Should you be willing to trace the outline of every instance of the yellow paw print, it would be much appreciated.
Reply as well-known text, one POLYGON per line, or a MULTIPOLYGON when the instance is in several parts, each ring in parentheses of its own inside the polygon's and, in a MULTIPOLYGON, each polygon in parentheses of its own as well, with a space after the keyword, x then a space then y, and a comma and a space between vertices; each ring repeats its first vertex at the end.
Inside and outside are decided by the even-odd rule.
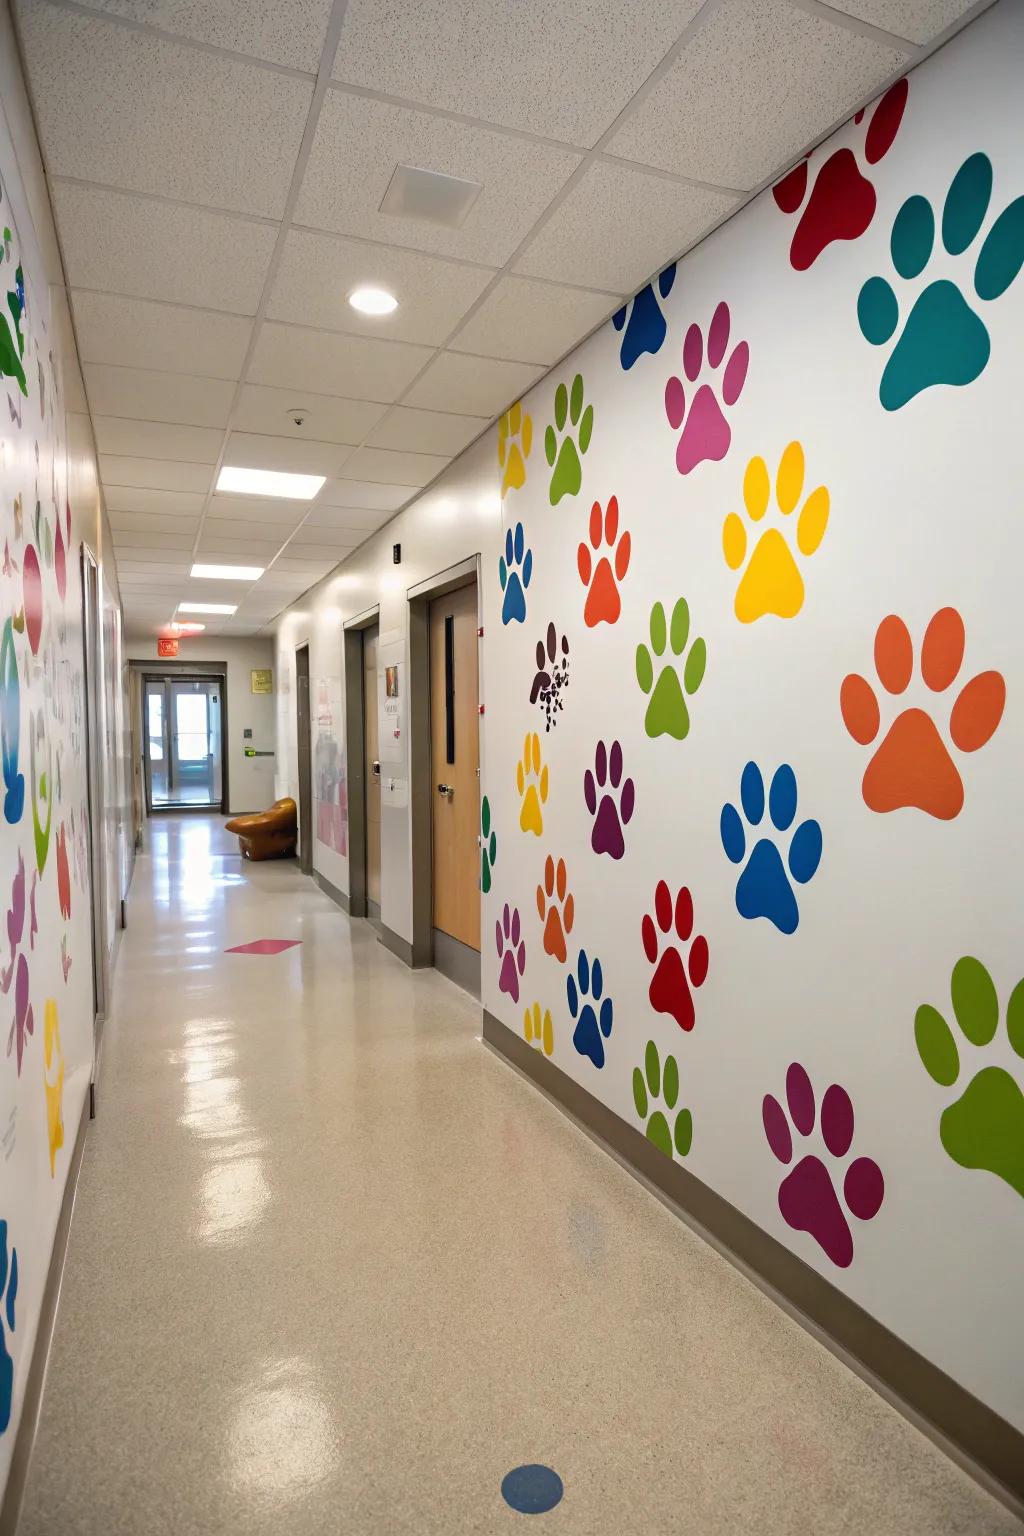
MULTIPOLYGON (((743 574, 735 598, 735 614, 742 623, 749 623, 767 614, 792 619, 801 609, 805 594, 804 583, 786 535, 779 527, 769 527, 760 534, 743 574)), ((830 502, 827 487, 819 486, 809 494, 796 520, 796 542, 802 556, 813 556, 821 543, 828 523, 830 502)), ((783 517, 791 516, 802 494, 804 482, 804 455, 801 443, 792 441, 783 452, 776 477, 776 504, 783 517)), ((747 516, 756 525, 768 511, 771 489, 767 466, 760 456, 751 459, 744 475, 743 495, 747 516)), ((723 548, 726 561, 731 570, 739 570, 748 556, 748 530, 738 514, 729 513, 723 528, 723 548)))
POLYGON ((515 403, 500 418, 498 436, 498 461, 503 473, 501 488, 502 500, 510 489, 521 489, 526 480, 525 460, 529 457, 532 445, 532 418, 523 412, 521 401, 515 403))
POLYGON ((47 999, 45 1005, 43 1039, 44 1061, 44 1085, 46 1101, 48 1138, 51 1169, 51 1177, 54 1173, 56 1153, 64 1143, 64 1129, 62 1113, 62 1099, 64 1079, 64 1057, 61 1044, 57 1003, 54 999, 47 999))
POLYGON ((545 1009, 542 1016, 541 1004, 535 1002, 531 1007, 527 1006, 524 1015, 524 1032, 527 1042, 542 1050, 549 1057, 553 1051, 553 1025, 550 1010, 545 1009))
POLYGON ((549 777, 547 764, 542 766, 540 743, 537 733, 527 732, 524 742, 523 758, 517 763, 516 778, 518 792, 521 798, 520 826, 523 831, 532 832, 539 837, 543 831, 543 820, 542 807, 548 799, 549 777))

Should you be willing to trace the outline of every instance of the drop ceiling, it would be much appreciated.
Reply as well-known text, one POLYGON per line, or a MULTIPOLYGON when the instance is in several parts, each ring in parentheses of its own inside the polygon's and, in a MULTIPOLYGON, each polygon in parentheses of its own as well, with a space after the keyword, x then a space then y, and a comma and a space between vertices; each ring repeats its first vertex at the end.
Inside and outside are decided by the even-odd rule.
POLYGON ((492 419, 665 263, 684 251, 988 2, 978 0, 530 0, 89 0, 17 0, 16 15, 50 186, 129 634, 155 634, 181 601, 238 602, 236 616, 208 621, 209 633, 256 634, 428 484, 492 419), (458 227, 381 211, 394 171, 405 164, 480 185, 458 227), (214 494, 223 463, 326 476, 313 503, 214 494), (192 561, 267 566, 252 586, 189 579, 192 561), (361 284, 388 287, 400 301, 393 316, 368 320, 346 302, 361 284))

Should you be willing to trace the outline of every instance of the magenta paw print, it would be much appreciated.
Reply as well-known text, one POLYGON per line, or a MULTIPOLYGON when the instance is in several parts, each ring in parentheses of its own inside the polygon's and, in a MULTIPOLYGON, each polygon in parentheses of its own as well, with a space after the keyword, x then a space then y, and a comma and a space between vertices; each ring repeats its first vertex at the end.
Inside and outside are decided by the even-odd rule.
POLYGON ((621 859, 625 851, 623 828, 631 820, 635 802, 634 784, 631 778, 623 779, 623 758, 621 746, 616 739, 609 751, 602 740, 596 746, 594 769, 585 771, 584 790, 587 808, 594 819, 591 838, 592 849, 598 854, 605 853, 616 859, 621 859))
MULTIPOLYGON (((873 1218, 880 1209, 884 1194, 883 1176, 876 1162, 866 1157, 855 1158, 846 1169, 841 1198, 837 1191, 838 1169, 831 1171, 819 1156, 806 1152, 783 1180, 778 1193, 779 1210, 790 1228, 809 1233, 836 1266, 847 1268, 853 1259, 853 1238, 846 1212, 865 1222, 873 1218)), ((816 1116, 815 1093, 805 1068, 793 1062, 786 1074, 786 1101, 789 1114, 771 1094, 763 1100, 763 1124, 770 1148, 781 1163, 789 1165, 795 1155, 791 1124, 804 1139, 814 1132, 816 1116)), ((819 1127, 821 1140, 833 1160, 845 1159, 853 1141, 855 1114, 847 1091, 835 1084, 827 1089, 822 1100, 819 1127)))
POLYGON ((498 984, 499 990, 508 994, 514 1003, 518 1003, 520 994, 520 980, 525 970, 526 956, 525 942, 521 938, 521 923, 518 908, 511 909, 506 902, 503 909, 502 919, 495 924, 496 948, 500 963, 498 984))
POLYGON ((716 307, 707 336, 706 362, 715 377, 697 385, 705 362, 703 333, 696 323, 691 324, 685 336, 682 355, 687 385, 677 376, 670 377, 665 390, 665 409, 672 429, 682 428, 676 451, 676 465, 680 474, 687 475, 704 460, 719 461, 725 457, 731 443, 731 430, 719 401, 719 394, 727 409, 735 405, 744 387, 749 361, 749 349, 746 340, 737 344, 725 362, 730 336, 730 314, 728 304, 723 301, 716 307), (687 406, 687 387, 692 393, 687 406))

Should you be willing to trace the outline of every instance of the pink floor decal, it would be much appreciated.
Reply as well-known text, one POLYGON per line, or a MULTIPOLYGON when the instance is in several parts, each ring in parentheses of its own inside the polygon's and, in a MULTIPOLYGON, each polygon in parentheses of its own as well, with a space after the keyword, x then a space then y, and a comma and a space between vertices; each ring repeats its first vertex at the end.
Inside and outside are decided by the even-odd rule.
POLYGON ((252 955, 276 955, 301 943, 301 941, 292 939, 262 939, 248 943, 226 949, 224 953, 230 953, 252 955))

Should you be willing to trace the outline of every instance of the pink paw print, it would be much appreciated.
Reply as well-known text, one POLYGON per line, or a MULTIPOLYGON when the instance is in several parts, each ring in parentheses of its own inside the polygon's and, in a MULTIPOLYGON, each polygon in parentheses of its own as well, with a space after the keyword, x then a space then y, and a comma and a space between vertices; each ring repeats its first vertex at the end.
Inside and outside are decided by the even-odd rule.
POLYGON ((495 923, 496 947, 500 962, 498 986, 500 990, 508 994, 514 1003, 518 1003, 520 995, 520 980, 525 971, 526 947, 521 937, 521 922, 518 908, 512 908, 506 903, 503 909, 502 919, 495 923))
MULTIPOLYGON (((724 366, 721 377, 701 383, 687 405, 686 386, 680 377, 671 376, 664 391, 667 419, 674 430, 682 429, 676 451, 676 465, 680 474, 688 474, 704 460, 719 461, 725 457, 731 442, 731 431, 717 396, 730 408, 736 404, 744 387, 749 361, 749 349, 746 341, 738 342, 725 362, 730 340, 730 314, 728 304, 723 301, 716 308, 708 331, 706 357, 707 367, 717 376, 724 366)), ((683 345, 683 370, 690 388, 696 385, 705 361, 703 332, 694 322, 687 331, 683 345)))

